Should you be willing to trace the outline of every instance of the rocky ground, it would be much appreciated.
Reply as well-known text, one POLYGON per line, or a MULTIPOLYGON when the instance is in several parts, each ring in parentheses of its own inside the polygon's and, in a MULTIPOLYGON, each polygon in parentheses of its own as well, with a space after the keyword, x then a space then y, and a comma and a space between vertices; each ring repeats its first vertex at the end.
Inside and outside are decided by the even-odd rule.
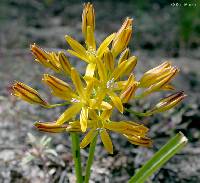
MULTIPOLYGON (((33 20, 29 22, 22 16, 16 18, 14 10, 12 14, 14 21, 5 22, 3 27, 1 27, 0 38, 1 42, 0 53, 0 153, 0 183, 55 183, 74 182, 74 174, 73 163, 70 148, 70 140, 68 134, 46 134, 39 132, 33 127, 33 123, 38 120, 45 121, 51 121, 57 118, 64 108, 47 110, 18 101, 10 95, 10 86, 14 80, 22 81, 39 90, 41 94, 47 98, 50 102, 57 102, 57 98, 52 98, 48 90, 41 82, 41 77, 43 73, 53 73, 51 70, 45 69, 34 61, 28 49, 30 43, 36 42, 50 50, 60 48, 64 50, 67 46, 64 40, 64 34, 69 33, 82 41, 80 30, 80 23, 81 5, 73 4, 68 7, 66 6, 61 15, 51 17, 48 13, 40 22, 38 19, 39 15, 34 15, 33 20), (42 139, 45 135, 49 138, 46 147, 49 151, 45 151, 42 139), (31 157, 30 153, 34 154, 35 158, 31 157)), ((95 160, 92 170, 91 183, 95 182, 116 183, 126 182, 143 163, 147 160, 172 136, 178 131, 182 131, 189 139, 189 143, 182 152, 174 157, 147 182, 160 183, 184 183, 189 182, 193 183, 200 182, 200 159, 199 161, 200 149, 199 133, 200 125, 200 102, 199 98, 200 82, 199 62, 200 56, 200 49, 187 50, 187 54, 181 50, 175 52, 163 49, 146 50, 136 41, 133 52, 139 59, 138 66, 135 71, 137 78, 139 78, 143 72, 159 64, 164 60, 170 60, 181 69, 180 75, 175 79, 174 83, 178 90, 185 90, 188 96, 186 100, 180 106, 166 113, 152 117, 138 118, 134 116, 125 116, 127 118, 141 122, 150 127, 150 131, 149 136, 153 139, 154 143, 153 148, 144 148, 131 145, 122 137, 113 133, 112 137, 115 148, 114 155, 108 155, 102 147, 101 141, 98 141, 95 156, 95 160)), ((120 23, 116 20, 133 13, 128 9, 126 14, 118 10, 115 18, 107 15, 111 12, 103 13, 105 9, 98 9, 98 19, 102 24, 101 17, 108 17, 103 24, 98 25, 99 31, 97 34, 98 41, 105 37, 105 32, 109 33, 117 29, 120 23)), ((133 106, 140 111, 148 108, 153 103, 154 97, 150 100, 133 103, 133 106)), ((88 148, 81 151, 84 167, 88 152, 88 148)), ((72 59, 72 63, 82 72, 84 65, 72 59)), ((123 4, 119 4, 114 9, 128 8, 123 4)), ((103 6, 109 10, 111 5, 104 3, 103 6)), ((144 18, 137 22, 145 21, 149 22, 151 18, 147 19, 144 18)), ((148 33, 144 38, 148 41, 150 36, 148 33)), ((156 39, 158 42, 164 38, 162 36, 156 39)), ((139 25, 140 31, 146 29, 139 25)), ((158 43, 153 40, 153 45, 158 43)), ((38 10, 42 15, 43 11, 38 10)), ((121 118, 118 115, 114 118, 121 118)), ((134 41, 130 44, 134 46, 134 41)))

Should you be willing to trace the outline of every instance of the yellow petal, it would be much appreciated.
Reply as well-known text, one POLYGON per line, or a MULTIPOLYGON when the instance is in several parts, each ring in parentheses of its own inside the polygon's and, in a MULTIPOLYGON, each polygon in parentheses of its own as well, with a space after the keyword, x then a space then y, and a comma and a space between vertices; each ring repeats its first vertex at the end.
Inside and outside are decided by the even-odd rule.
POLYGON ((115 65, 113 56, 111 51, 106 51, 103 56, 104 64, 105 62, 105 67, 106 67, 108 71, 113 71, 114 69, 114 65, 115 65))
POLYGON ((89 63, 87 66, 85 76, 93 77, 96 66, 96 64, 94 63, 89 63))
POLYGON ((111 76, 112 79, 113 77, 115 81, 116 80, 120 77, 121 77, 122 74, 126 71, 127 65, 127 61, 125 61, 121 63, 116 67, 111 76))
POLYGON ((112 107, 108 102, 102 101, 102 103, 100 105, 100 109, 103 110, 111 110, 112 108, 112 107))
POLYGON ((104 52, 108 49, 109 44, 111 43, 115 36, 115 33, 114 33, 110 35, 102 42, 97 51, 97 55, 101 58, 102 57, 104 52))
POLYGON ((102 62, 102 60, 98 59, 97 58, 97 63, 98 73, 100 78, 102 82, 105 82, 107 78, 106 75, 106 70, 105 66, 102 62))
POLYGON ((87 58, 86 49, 77 41, 71 37, 67 35, 66 34, 65 38, 68 43, 74 51, 82 56, 82 57, 87 58))
POLYGON ((99 107, 98 105, 97 107, 97 100, 93 99, 90 99, 89 101, 89 105, 91 109, 97 109, 104 110, 108 110, 112 109, 112 105, 111 105, 108 103, 104 101, 101 102, 99 107))
POLYGON ((86 92, 85 90, 87 100, 89 98, 90 98, 91 95, 93 91, 94 87, 94 83, 95 82, 91 81, 87 83, 86 92))
POLYGON ((74 104, 67 109, 61 116, 57 119, 56 124, 60 125, 64 123, 75 116, 81 109, 83 107, 79 104, 81 103, 76 103, 74 104))
POLYGON ((108 92, 109 96, 111 99, 115 107, 122 113, 123 113, 123 107, 121 99, 113 92, 109 92, 109 94, 108 92))
POLYGON ((112 109, 110 110, 104 110, 101 115, 101 118, 105 120, 109 120, 112 113, 112 109))
POLYGON ((133 56, 131 56, 127 61, 126 67, 125 74, 128 75, 133 71, 137 63, 137 57, 133 56))
POLYGON ((82 82, 78 73, 75 69, 75 68, 72 67, 71 70, 71 78, 73 82, 74 86, 75 86, 78 93, 81 98, 84 97, 82 98, 86 97, 84 95, 84 89, 82 83, 82 82))
POLYGON ((95 120, 98 121, 100 119, 99 114, 98 116, 96 110, 90 110, 89 116, 94 122, 95 120))
POLYGON ((90 62, 89 58, 79 54, 80 53, 74 52, 76 51, 70 50, 68 48, 67 52, 76 57, 88 63, 90 63, 90 62))
POLYGON ((88 144, 92 143, 91 142, 97 134, 97 130, 93 128, 94 129, 92 129, 87 133, 83 139, 80 144, 80 148, 85 148, 88 144))
POLYGON ((87 107, 83 107, 81 111, 80 118, 80 123, 82 132, 85 132, 87 128, 88 113, 88 108, 87 107))
POLYGON ((175 90, 175 87, 170 84, 166 85, 161 88, 164 90, 175 90))
POLYGON ((88 83, 89 82, 93 82, 95 86, 97 86, 101 84, 99 80, 93 77, 89 76, 85 76, 83 77, 86 82, 88 83))
POLYGON ((96 44, 95 40, 94 31, 91 27, 92 26, 87 26, 87 30, 86 43, 88 49, 92 49, 96 50, 96 44))
POLYGON ((121 121, 117 122, 109 121, 104 124, 104 126, 105 128, 115 132, 117 132, 121 134, 128 135, 132 135, 134 134, 139 136, 144 137, 148 131, 148 128, 140 124, 130 121, 121 121))
POLYGON ((106 150, 111 154, 113 154, 113 147, 112 142, 109 135, 105 129, 101 129, 100 132, 101 139, 103 143, 106 150))

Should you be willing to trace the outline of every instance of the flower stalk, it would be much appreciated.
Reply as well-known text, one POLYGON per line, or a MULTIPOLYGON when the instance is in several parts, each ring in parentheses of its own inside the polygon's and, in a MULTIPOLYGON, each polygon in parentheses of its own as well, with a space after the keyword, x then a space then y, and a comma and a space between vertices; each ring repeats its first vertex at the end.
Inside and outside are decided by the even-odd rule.
POLYGON ((73 132, 71 133, 70 133, 72 145, 71 148, 72 148, 72 152, 75 168, 76 179, 76 183, 81 183, 83 182, 82 171, 81 161, 80 152, 80 146, 79 137, 77 133, 73 132))
POLYGON ((93 163, 95 150, 97 141, 97 137, 99 136, 96 135, 91 143, 90 142, 89 154, 86 166, 86 171, 84 181, 84 183, 89 183, 89 180, 91 172, 91 167, 93 163))

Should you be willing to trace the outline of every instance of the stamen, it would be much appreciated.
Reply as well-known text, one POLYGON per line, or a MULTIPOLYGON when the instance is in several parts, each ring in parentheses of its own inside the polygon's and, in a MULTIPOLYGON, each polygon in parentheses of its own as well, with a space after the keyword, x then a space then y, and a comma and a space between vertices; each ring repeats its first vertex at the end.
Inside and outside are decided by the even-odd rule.
POLYGON ((114 88, 115 85, 114 78, 113 78, 107 82, 106 87, 109 88, 114 88))
POLYGON ((81 101, 75 98, 73 98, 72 97, 71 102, 75 103, 79 103, 81 101))

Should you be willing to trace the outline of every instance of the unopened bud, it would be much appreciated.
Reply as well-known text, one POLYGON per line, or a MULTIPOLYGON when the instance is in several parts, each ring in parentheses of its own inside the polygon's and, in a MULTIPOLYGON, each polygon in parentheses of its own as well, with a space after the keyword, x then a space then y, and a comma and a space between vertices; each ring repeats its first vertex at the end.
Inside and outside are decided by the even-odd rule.
POLYGON ((63 99, 69 100, 73 97, 74 93, 70 86, 65 82, 53 76, 48 74, 44 74, 43 79, 42 79, 48 86, 51 90, 52 94, 63 99))
POLYGON ((170 62, 165 62, 160 65, 150 70, 145 73, 144 74, 140 80, 139 83, 140 81, 140 86, 138 87, 147 88, 154 84, 160 82, 158 81, 164 80, 162 79, 166 77, 171 73, 173 73, 176 68, 177 67, 172 66, 170 62))
POLYGON ((144 97, 154 92, 156 92, 160 90, 163 90, 164 87, 167 86, 176 75, 179 71, 180 70, 176 68, 172 68, 172 70, 166 75, 163 76, 165 77, 162 77, 160 81, 156 82, 155 82, 151 85, 150 86, 150 87, 145 90, 141 95, 144 97))
POLYGON ((37 91, 21 82, 16 82, 12 87, 12 95, 16 96, 21 99, 27 101, 29 103, 34 104, 38 104, 45 107, 46 106, 47 108, 48 104, 43 98, 42 100, 42 98, 37 91))
POLYGON ((60 133, 65 131, 68 126, 68 125, 65 124, 59 125, 54 122, 44 122, 46 123, 41 122, 37 122, 33 125, 40 131, 41 131, 53 133, 60 133))
POLYGON ((117 57, 118 54, 124 50, 127 46, 130 40, 132 33, 132 27, 133 19, 127 18, 126 19, 119 30, 118 31, 113 41, 112 47, 111 51, 112 51, 114 57, 117 57))
POLYGON ((38 46, 34 43, 34 44, 30 46, 30 48, 35 58, 35 60, 44 66, 52 69, 56 72, 59 72, 60 70, 60 66, 58 56, 58 54, 53 52, 48 52, 44 50, 38 46))
POLYGON ((137 63, 137 57, 133 56, 129 57, 127 61, 128 63, 126 67, 126 69, 125 74, 128 75, 133 71, 137 63))
POLYGON ((106 68, 108 68, 109 71, 113 71, 114 69, 114 59, 111 51, 106 51, 103 56, 103 58, 106 68))
POLYGON ((126 60, 130 57, 130 50, 131 49, 127 48, 121 53, 119 60, 118 59, 118 64, 119 64, 126 60))
POLYGON ((87 29, 88 25, 90 27, 92 32, 94 32, 95 26, 95 14, 93 4, 92 4, 88 2, 89 3, 84 4, 84 6, 82 16, 82 31, 83 35, 85 38, 86 40, 87 36, 87 29))
POLYGON ((125 103, 129 102, 129 101, 133 96, 137 88, 138 83, 136 82, 132 84, 120 95, 120 99, 121 99, 123 103, 125 103))
POLYGON ((178 92, 168 96, 165 98, 164 98, 157 104, 156 105, 153 109, 148 112, 152 113, 157 113, 166 111, 172 108, 181 102, 187 95, 185 95, 183 91, 179 92, 178 92))
POLYGON ((71 73, 71 65, 68 59, 64 53, 62 52, 60 52, 59 55, 59 60, 61 67, 62 71, 67 74, 70 75, 71 73))

